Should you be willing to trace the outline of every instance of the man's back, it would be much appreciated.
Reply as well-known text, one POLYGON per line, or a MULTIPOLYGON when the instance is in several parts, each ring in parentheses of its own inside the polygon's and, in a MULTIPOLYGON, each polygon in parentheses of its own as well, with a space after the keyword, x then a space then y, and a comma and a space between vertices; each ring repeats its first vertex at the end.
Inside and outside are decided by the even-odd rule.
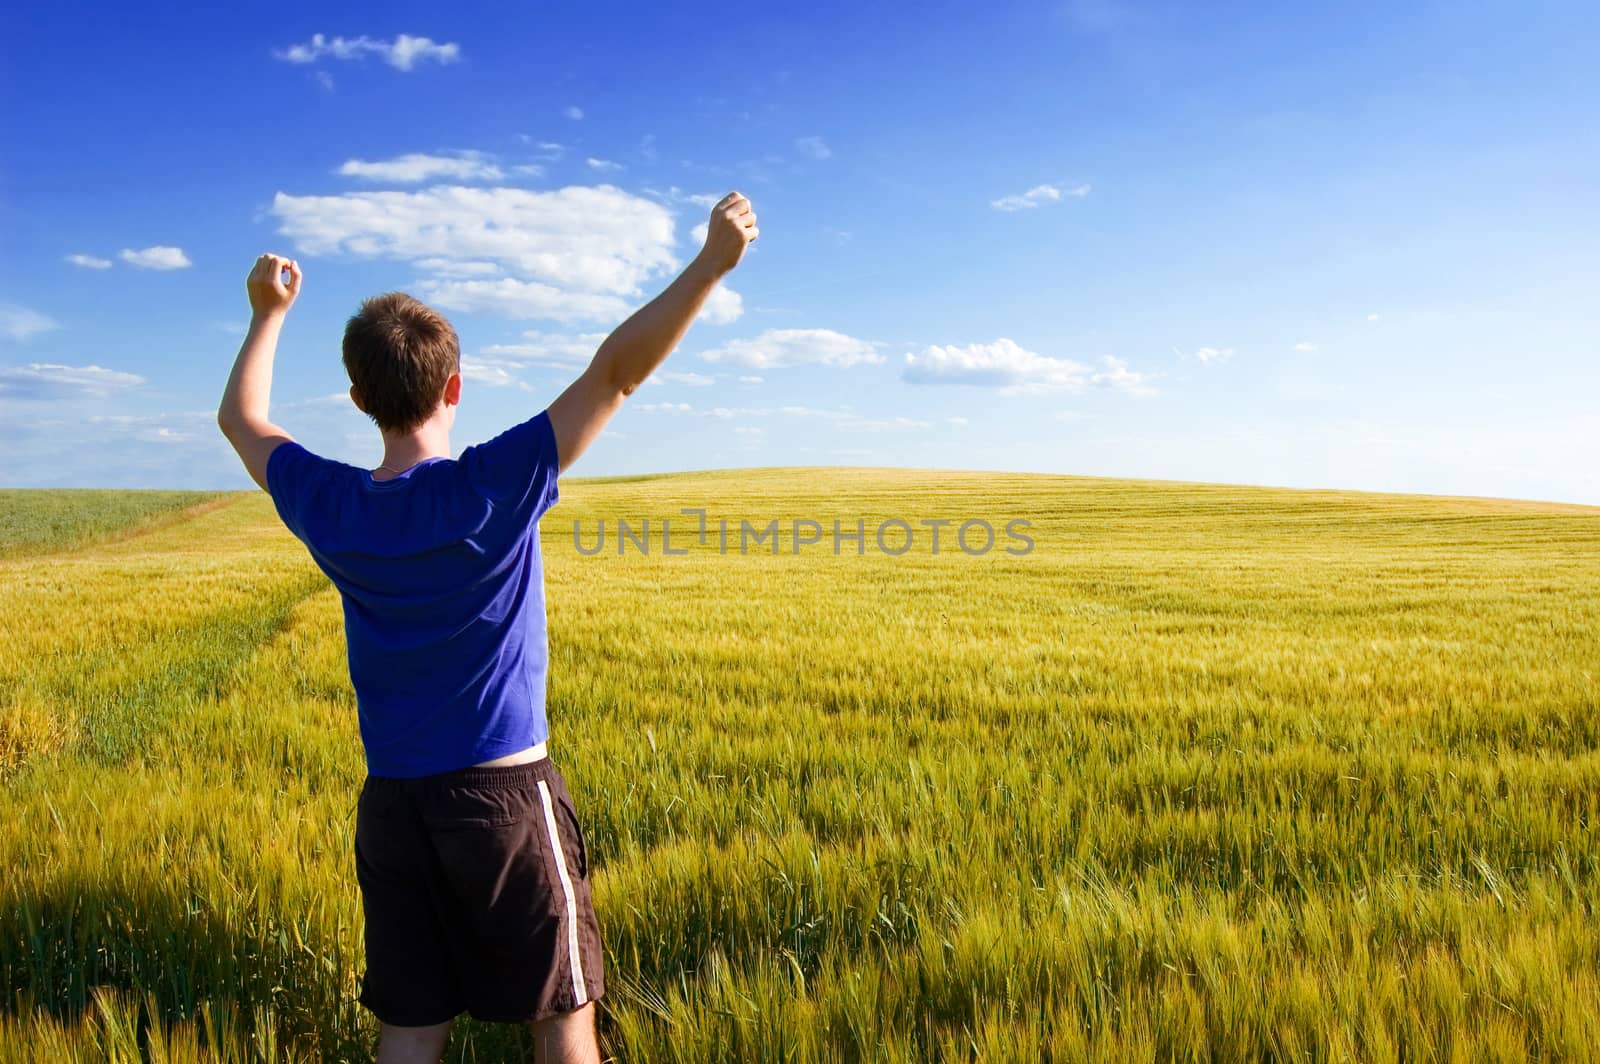
POLYGON ((458 460, 429 458, 391 479, 379 481, 366 470, 320 457, 291 441, 274 449, 267 464, 267 485, 282 518, 342 593, 350 668, 370 775, 409 778, 447 772, 525 749, 549 737, 544 708, 547 651, 538 519, 557 499, 558 452, 547 414, 541 413, 482 445, 467 448, 458 460))

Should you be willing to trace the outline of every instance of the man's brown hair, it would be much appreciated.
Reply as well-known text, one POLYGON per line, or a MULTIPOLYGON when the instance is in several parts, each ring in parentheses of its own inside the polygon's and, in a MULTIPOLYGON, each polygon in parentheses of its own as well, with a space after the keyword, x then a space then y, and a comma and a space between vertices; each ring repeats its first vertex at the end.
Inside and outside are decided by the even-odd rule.
POLYGON ((454 329, 442 315, 406 293, 392 292, 368 298, 346 324, 342 345, 344 365, 367 413, 383 431, 409 432, 427 420, 440 401, 447 379, 460 368, 459 340, 454 329))

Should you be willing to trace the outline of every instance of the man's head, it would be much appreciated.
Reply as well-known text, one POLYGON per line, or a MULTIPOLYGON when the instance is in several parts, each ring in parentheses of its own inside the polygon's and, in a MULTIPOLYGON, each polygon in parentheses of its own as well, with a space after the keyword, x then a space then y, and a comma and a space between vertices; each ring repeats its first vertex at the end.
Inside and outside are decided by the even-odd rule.
POLYGON ((451 421, 460 393, 460 358, 458 336, 449 322, 430 307, 404 293, 392 292, 368 298, 348 321, 343 338, 343 362, 352 382, 350 394, 357 407, 370 416, 384 433, 410 433, 444 408, 451 421))

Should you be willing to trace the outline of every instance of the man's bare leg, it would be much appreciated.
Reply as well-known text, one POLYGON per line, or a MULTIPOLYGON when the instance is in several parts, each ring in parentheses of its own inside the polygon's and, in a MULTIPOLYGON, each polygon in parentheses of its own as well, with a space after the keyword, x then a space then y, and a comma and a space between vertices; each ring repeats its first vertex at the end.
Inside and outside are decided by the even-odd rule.
POLYGON ((405 1027, 381 1024, 377 1064, 438 1064, 450 1035, 451 1020, 440 1024, 423 1027, 405 1027))
POLYGON ((563 1013, 532 1025, 535 1045, 535 1064, 600 1064, 595 1025, 595 1008, 592 1002, 572 1012, 563 1013))

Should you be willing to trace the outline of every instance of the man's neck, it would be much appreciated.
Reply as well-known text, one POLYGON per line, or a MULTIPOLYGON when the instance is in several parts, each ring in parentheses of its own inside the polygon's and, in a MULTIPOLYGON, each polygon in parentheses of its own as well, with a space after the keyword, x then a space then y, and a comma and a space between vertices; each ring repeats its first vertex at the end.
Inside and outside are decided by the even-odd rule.
POLYGON ((380 465, 380 474, 397 475, 424 460, 433 457, 450 458, 450 450, 448 430, 445 426, 430 422, 409 433, 403 434, 384 434, 384 456, 380 465))

